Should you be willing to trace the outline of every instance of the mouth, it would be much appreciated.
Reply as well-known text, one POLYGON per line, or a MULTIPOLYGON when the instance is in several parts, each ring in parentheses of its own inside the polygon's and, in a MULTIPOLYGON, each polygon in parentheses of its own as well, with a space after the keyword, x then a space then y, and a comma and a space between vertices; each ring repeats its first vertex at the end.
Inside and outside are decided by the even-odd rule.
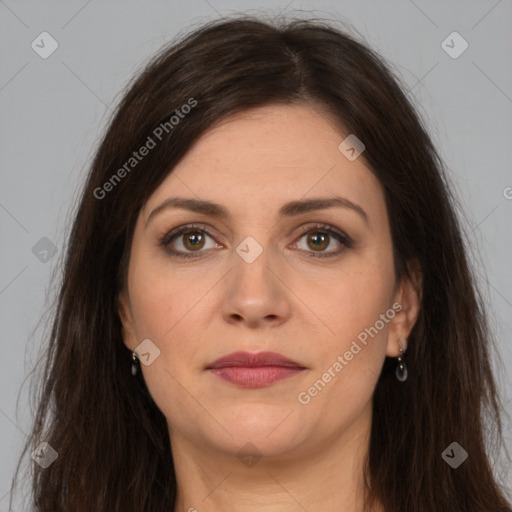
POLYGON ((227 382, 243 387, 252 388, 256 388, 268 386, 278 381, 295 376, 305 370, 306 368, 298 363, 277 353, 271 352, 250 353, 246 352, 236 352, 223 357, 209 364, 206 368, 211 374, 227 382))

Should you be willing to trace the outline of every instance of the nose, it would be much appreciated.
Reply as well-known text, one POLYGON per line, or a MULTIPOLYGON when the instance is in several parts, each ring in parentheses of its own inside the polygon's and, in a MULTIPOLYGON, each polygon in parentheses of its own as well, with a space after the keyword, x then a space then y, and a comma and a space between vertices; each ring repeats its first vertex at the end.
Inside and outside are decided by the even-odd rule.
POLYGON ((286 282, 286 272, 284 267, 272 258, 271 250, 264 249, 254 261, 249 262, 235 253, 233 259, 233 267, 226 277, 226 289, 222 306, 222 315, 226 322, 234 324, 246 324, 249 328, 266 327, 275 327, 287 321, 292 313, 291 302, 293 294, 286 282))

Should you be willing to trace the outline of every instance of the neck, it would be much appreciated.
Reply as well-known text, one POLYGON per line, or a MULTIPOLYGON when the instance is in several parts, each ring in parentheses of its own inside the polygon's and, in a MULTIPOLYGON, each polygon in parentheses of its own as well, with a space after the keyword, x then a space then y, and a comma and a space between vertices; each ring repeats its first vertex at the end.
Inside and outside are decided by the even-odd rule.
MULTIPOLYGON (((333 433, 329 439, 324 439, 307 447, 299 446, 291 453, 269 456, 243 461, 234 453, 221 452, 180 436, 175 431, 170 435, 178 489, 175 512, 223 512, 227 510, 241 510, 253 512, 296 512, 304 509, 310 512, 333 510, 348 512, 363 512, 364 479, 363 474, 364 461, 368 452, 371 421, 371 405, 352 424, 341 433, 333 433)), ((371 512, 383 512, 379 505, 371 512)))

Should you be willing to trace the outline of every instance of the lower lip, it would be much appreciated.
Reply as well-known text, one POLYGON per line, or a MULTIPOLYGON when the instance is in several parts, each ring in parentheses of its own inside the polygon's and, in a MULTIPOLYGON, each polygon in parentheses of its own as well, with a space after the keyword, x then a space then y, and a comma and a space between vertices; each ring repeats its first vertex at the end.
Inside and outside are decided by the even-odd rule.
POLYGON ((264 366, 260 367, 227 367, 208 370, 213 374, 222 379, 233 384, 249 388, 255 388, 267 386, 273 383, 293 376, 304 370, 302 368, 294 367, 272 366, 264 366))

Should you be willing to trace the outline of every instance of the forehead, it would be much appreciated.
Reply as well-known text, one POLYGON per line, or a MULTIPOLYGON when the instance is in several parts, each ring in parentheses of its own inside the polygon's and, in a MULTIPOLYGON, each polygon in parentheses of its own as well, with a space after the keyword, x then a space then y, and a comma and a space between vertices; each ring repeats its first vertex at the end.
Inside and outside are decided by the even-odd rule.
POLYGON ((185 156, 166 178, 148 201, 145 209, 146 213, 166 199, 170 194, 207 199, 225 204, 235 211, 242 212, 251 206, 269 208, 275 203, 275 210, 283 203, 311 196, 326 196, 340 194, 354 202, 367 205, 368 209, 377 210, 385 205, 380 184, 361 157, 351 162, 337 147, 349 134, 341 131, 325 111, 308 105, 267 105, 237 114, 221 121, 200 137, 185 156))

